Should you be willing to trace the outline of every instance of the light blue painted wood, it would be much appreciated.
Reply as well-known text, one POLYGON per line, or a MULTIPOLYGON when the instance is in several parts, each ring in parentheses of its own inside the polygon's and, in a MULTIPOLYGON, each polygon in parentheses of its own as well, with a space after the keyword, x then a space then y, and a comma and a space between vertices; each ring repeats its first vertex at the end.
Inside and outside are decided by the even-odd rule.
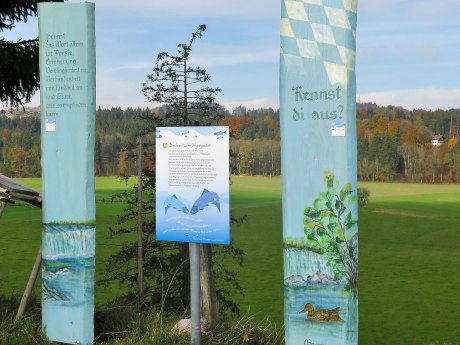
POLYGON ((94 339, 94 279, 95 233, 94 153, 95 131, 95 46, 94 3, 39 3, 40 67, 42 135, 43 228, 42 311, 43 327, 48 338, 52 341, 75 344, 91 344, 94 339))
POLYGON ((42 165, 45 169, 43 176, 43 194, 44 223, 59 222, 85 222, 95 219, 94 174, 95 110, 95 59, 94 4, 90 3, 79 4, 75 3, 39 3, 40 61, 42 136, 42 165))
POLYGON ((298 1, 282 0, 280 75, 280 105, 282 148, 283 232, 284 241, 285 315, 286 345, 306 344, 356 345, 358 340, 357 275, 357 185, 355 51, 356 19, 356 0, 328 1, 298 1))

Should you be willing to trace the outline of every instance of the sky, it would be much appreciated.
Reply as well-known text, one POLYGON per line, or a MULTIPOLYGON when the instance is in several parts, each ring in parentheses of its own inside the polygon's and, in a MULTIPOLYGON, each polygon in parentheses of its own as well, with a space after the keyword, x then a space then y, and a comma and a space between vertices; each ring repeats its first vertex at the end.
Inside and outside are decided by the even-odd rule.
MULTIPOLYGON (((211 86, 220 87, 223 91, 217 100, 229 110, 241 105, 247 108, 278 108, 279 62, 280 43, 279 31, 281 0, 129 0, 95 0, 96 7, 97 77, 97 107, 154 107, 158 105, 148 102, 141 91, 142 85, 154 66, 157 54, 164 51, 175 54, 178 43, 187 43, 200 24, 207 24, 207 29, 202 38, 194 44, 190 62, 207 70, 212 77, 211 86)), ((358 0, 357 56, 356 61, 357 87, 357 100, 361 102, 373 102, 383 106, 389 105, 400 106, 410 110, 421 108, 429 110, 460 108, 460 0, 358 0)), ((12 32, 2 32, 7 39, 36 38, 38 30, 36 18, 24 24, 18 24, 12 32)), ((36 94, 29 106, 37 106, 40 98, 36 94)))

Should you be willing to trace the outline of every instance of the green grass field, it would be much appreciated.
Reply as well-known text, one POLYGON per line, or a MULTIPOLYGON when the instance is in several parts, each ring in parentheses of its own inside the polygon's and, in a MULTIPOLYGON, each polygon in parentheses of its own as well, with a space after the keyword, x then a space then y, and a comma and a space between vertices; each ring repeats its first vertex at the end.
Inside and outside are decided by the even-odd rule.
MULTIPOLYGON (((7 205, 0 220, 0 293, 7 294, 22 294, 25 287, 38 250, 41 243, 41 210, 37 207, 21 204, 21 206, 7 205)), ((113 203, 97 201, 96 206, 97 237, 96 258, 96 279, 103 279, 106 260, 111 254, 117 251, 123 239, 119 238, 110 239, 108 235, 108 229, 116 223, 116 218, 123 206, 119 203, 113 203)), ((115 177, 96 177, 96 200, 108 200, 114 194, 126 189, 126 184, 115 177)), ((119 291, 118 286, 96 286, 96 304, 106 303, 119 291)), ((22 183, 37 190, 41 190, 41 180, 36 178, 17 179, 22 183)), ((41 287, 37 283, 33 293, 39 296, 41 287)))
MULTIPOLYGON (((458 305, 460 278, 456 271, 460 264, 460 185, 431 185, 372 183, 361 183, 372 192, 369 205, 360 211, 359 230, 360 248, 360 345, 401 344, 440 345, 444 343, 455 344, 460 341, 460 331, 458 324, 460 313, 458 305)), ((241 226, 232 228, 231 235, 236 244, 246 251, 244 266, 240 271, 240 277, 246 295, 234 297, 240 304, 243 313, 248 313, 260 319, 270 317, 280 326, 283 321, 283 279, 282 256, 281 191, 280 178, 242 177, 232 177, 231 197, 232 209, 236 215, 247 215, 247 221, 241 226)), ((0 294, 20 293, 24 288, 40 242, 41 230, 41 212, 33 207, 8 207, 0 221, 0 294)), ((121 239, 110 240, 107 235, 108 227, 114 224, 122 205, 97 202, 97 277, 102 277, 106 257, 116 249, 121 239)), ((98 200, 126 187, 114 178, 97 178, 96 183, 98 200)), ((109 300, 117 290, 96 287, 96 301, 100 304, 109 300)), ((34 188, 39 188, 39 180, 29 179, 22 181, 34 188)))

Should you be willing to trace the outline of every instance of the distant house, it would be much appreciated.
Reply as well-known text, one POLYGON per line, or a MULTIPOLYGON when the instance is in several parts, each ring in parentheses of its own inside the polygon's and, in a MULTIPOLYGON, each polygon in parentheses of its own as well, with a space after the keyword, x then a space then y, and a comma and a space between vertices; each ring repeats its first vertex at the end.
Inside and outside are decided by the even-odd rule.
POLYGON ((13 117, 13 112, 10 108, 10 110, 1 109, 3 110, 0 110, 0 115, 1 115, 5 116, 9 118, 13 117))
POLYGON ((441 146, 444 142, 444 140, 443 135, 439 134, 437 134, 433 136, 431 142, 433 146, 441 146))

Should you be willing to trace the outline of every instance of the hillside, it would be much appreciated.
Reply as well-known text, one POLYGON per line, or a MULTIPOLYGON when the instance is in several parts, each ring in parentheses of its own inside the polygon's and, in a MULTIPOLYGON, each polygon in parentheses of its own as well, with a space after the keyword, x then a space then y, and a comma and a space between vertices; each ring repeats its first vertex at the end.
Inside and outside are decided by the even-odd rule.
MULTIPOLYGON (((359 179, 365 181, 400 181, 434 183, 459 183, 460 165, 460 145, 458 141, 460 125, 460 109, 427 111, 420 109, 408 110, 395 106, 380 107, 372 103, 361 104, 357 103, 358 172, 359 179), (431 142, 435 135, 437 142, 431 142)), ((230 167, 233 174, 275 176, 281 174, 279 112, 272 109, 247 109, 243 107, 236 107, 231 114, 224 111, 225 117, 219 124, 229 126, 232 135, 230 167)), ((149 128, 143 118, 155 116, 162 113, 164 109, 124 109, 118 108, 104 109, 98 108, 96 115, 95 171, 98 176, 135 173, 132 147, 140 133, 153 133, 154 128, 149 128)), ((0 172, 13 177, 40 176, 40 125, 39 112, 33 112, 6 116, 3 111, 0 115, 0 172)), ((153 155, 149 154, 148 163, 153 169, 153 155)), ((154 141, 153 134, 147 143, 154 141)), ((150 147, 145 150, 154 152, 150 147)))

